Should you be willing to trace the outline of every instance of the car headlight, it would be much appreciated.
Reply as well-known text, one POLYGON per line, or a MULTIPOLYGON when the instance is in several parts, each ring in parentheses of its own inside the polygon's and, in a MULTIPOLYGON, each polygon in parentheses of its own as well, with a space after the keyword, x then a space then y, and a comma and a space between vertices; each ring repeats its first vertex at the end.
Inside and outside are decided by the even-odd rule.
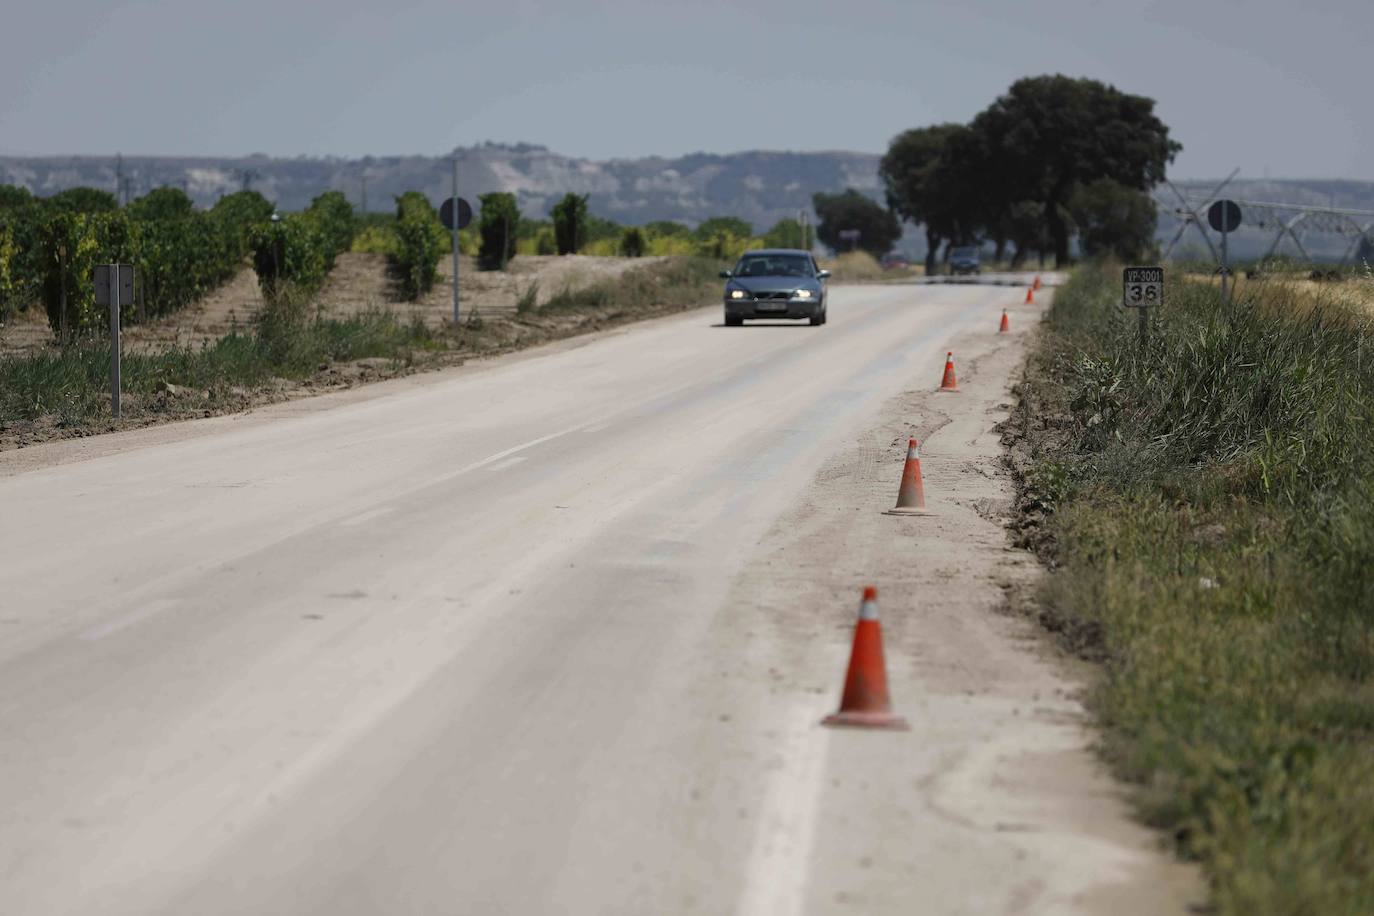
POLYGON ((731 299, 744 299, 747 295, 745 291, 738 289, 732 289, 729 293, 731 299))
POLYGON ((799 289, 795 291, 795 298, 804 299, 810 299, 813 293, 807 289, 799 289))

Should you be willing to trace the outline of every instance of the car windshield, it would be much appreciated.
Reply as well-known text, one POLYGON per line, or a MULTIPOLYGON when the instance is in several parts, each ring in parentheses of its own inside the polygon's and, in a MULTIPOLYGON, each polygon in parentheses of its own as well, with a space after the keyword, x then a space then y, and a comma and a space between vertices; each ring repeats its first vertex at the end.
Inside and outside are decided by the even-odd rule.
POLYGON ((745 255, 737 264, 734 272, 735 276, 746 277, 781 276, 804 277, 813 277, 814 273, 810 259, 804 255, 780 254, 770 255, 745 255))
POLYGON ((975 247, 959 247, 952 250, 951 257, 960 258, 977 258, 979 249, 975 247))

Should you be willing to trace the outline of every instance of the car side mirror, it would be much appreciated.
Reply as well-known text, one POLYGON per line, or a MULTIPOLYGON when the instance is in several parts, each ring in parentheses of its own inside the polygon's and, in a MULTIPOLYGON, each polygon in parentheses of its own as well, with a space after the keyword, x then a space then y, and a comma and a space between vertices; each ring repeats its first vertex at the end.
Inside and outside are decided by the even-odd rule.
POLYGON ((719 273, 720 278, 727 279, 732 278, 733 274, 730 270, 720 270, 719 273))
POLYGON ((831 276, 831 271, 824 269, 817 272, 817 278, 822 280, 827 279, 831 276))

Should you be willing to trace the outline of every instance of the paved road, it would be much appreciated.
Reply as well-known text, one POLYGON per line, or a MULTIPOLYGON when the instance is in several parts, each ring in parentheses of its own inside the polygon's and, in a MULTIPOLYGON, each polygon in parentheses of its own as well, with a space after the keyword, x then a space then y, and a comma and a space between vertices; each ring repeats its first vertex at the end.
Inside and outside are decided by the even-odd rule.
MULTIPOLYGON (((776 752, 777 723, 810 722, 834 698, 779 692, 752 708, 729 710, 704 678, 755 664, 712 637, 730 611, 726 589, 769 525, 877 404, 908 386, 934 384, 947 340, 973 326, 990 328, 1008 294, 973 288, 835 288, 829 326, 717 327, 718 311, 688 313, 530 355, 396 385, 388 394, 276 421, 213 421, 212 433, 0 479, 0 912, 22 914, 706 913, 803 911, 800 895, 777 907, 757 877, 759 818, 817 802, 767 785, 755 762, 776 752), (711 732, 731 716, 751 727, 711 732)), ((851 824, 812 825, 842 839, 851 824)))

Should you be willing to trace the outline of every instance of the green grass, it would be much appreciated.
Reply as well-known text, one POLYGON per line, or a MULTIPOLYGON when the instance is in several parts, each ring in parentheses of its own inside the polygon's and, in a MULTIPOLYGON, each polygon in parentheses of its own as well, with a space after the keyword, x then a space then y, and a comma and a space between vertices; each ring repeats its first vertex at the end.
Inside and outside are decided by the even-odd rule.
MULTIPOLYGON (((200 349, 172 348, 153 354, 124 353, 121 360, 122 391, 129 395, 128 416, 183 410, 186 404, 158 395, 168 385, 208 392, 212 399, 222 399, 235 388, 261 387, 274 378, 306 379, 327 364, 380 356, 407 363, 423 351, 441 349, 445 344, 420 322, 403 323, 386 311, 370 310, 343 319, 313 317, 301 297, 288 295, 264 309, 253 326, 200 349)), ((54 415, 61 426, 79 427, 104 421, 109 413, 109 342, 85 339, 62 349, 0 358, 0 426, 54 415)))
POLYGON ((1104 752, 1120 774, 1137 785, 1141 816, 1173 836, 1181 853, 1202 860, 1222 914, 1374 913, 1374 352, 1370 319, 1332 300, 1295 302, 1283 285, 1257 289, 1229 307, 1221 308, 1215 288, 1176 283, 1146 348, 1136 341, 1134 317, 1117 308, 1120 273, 1084 267, 1055 297, 1042 345, 1029 370, 1017 419, 1031 444, 1025 505, 1043 512, 1044 552, 1055 568, 1041 595, 1046 619, 1105 667, 1092 701, 1105 733, 1104 752))

